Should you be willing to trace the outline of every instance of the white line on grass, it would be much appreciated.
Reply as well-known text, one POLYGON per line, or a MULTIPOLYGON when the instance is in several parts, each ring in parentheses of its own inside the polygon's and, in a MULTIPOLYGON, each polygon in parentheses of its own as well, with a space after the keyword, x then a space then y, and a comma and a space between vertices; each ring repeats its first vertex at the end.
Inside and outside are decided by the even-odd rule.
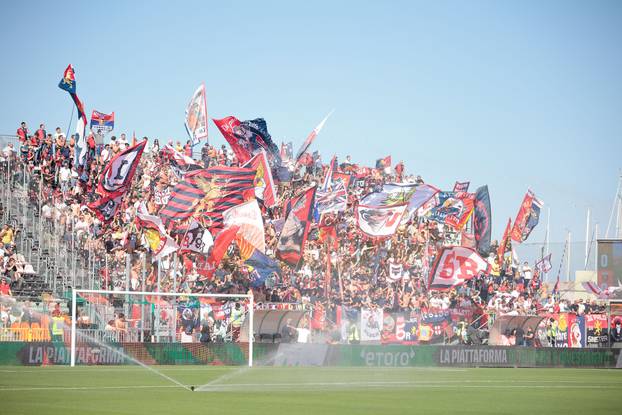
MULTIPOLYGON (((515 388, 528 389, 620 389, 612 385, 592 385, 580 384, 552 385, 548 384, 502 385, 490 385, 488 381, 480 382, 486 384, 460 384, 452 382, 419 382, 397 381, 374 381, 370 382, 321 382, 289 383, 247 383, 212 385, 202 390, 212 392, 240 391, 240 388, 248 388, 252 390, 263 391, 273 389, 284 390, 307 389, 315 390, 323 388, 332 388, 336 387, 347 388, 383 388, 400 387, 427 388, 472 389, 511 389, 515 388)), ((24 387, 0 387, 0 392, 32 391, 43 390, 121 390, 144 389, 172 389, 180 387, 175 385, 121 385, 117 386, 46 386, 24 387)), ((472 383, 481 383, 476 380, 472 383)))

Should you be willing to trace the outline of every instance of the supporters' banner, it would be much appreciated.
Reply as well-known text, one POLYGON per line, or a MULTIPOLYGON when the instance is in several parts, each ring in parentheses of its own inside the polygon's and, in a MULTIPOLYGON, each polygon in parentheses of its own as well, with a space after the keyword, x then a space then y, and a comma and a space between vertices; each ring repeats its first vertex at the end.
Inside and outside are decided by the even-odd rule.
POLYGON ((242 237, 254 247, 264 254, 265 250, 265 241, 264 226, 261 211, 256 200, 254 199, 233 207, 223 212, 224 227, 239 226, 238 236, 242 237))
POLYGON ((368 194, 361 199, 361 204, 368 206, 381 207, 396 206, 404 203, 408 203, 408 210, 409 214, 413 214, 418 209, 431 199, 439 190, 433 186, 425 184, 420 185, 407 183, 392 183, 390 184, 384 184, 381 191, 368 194))
POLYGON ((417 186, 416 184, 386 184, 382 186, 382 191, 369 193, 361 199, 360 203, 367 206, 380 207, 387 207, 403 205, 410 202, 411 197, 415 194, 417 186))
POLYGON ((141 213, 137 213, 135 221, 137 226, 142 232, 147 245, 151 250, 153 254, 153 259, 157 260, 170 254, 177 251, 179 247, 175 241, 165 231, 163 223, 159 217, 141 213))
POLYGON ((196 220, 192 220, 184 236, 180 245, 181 251, 186 251, 193 252, 205 255, 209 253, 209 249, 213 246, 214 242, 211 233, 205 228, 199 224, 196 220))
POLYGON ((224 229, 216 236, 212 250, 208 259, 208 263, 210 264, 212 269, 215 269, 221 261, 227 251, 227 250, 237 235, 238 229, 237 225, 224 229))
POLYGON ((474 194, 461 192, 439 192, 438 197, 439 201, 437 206, 430 211, 429 218, 437 222, 446 224, 458 230, 462 229, 468 220, 474 209, 474 204, 475 198, 474 194))
POLYGON ((86 148, 87 146, 86 141, 85 128, 87 124, 87 120, 84 108, 82 103, 78 97, 76 92, 77 88, 74 69, 70 63, 65 70, 59 84, 59 88, 69 93, 76 107, 78 114, 78 118, 76 132, 79 136, 76 142, 77 149, 75 160, 76 166, 84 166, 86 162, 86 157, 87 153, 86 148))
POLYGON ((421 313, 420 318, 418 336, 420 342, 435 343, 443 340, 443 335, 447 329, 451 324, 451 316, 449 310, 432 309, 427 310, 427 312, 421 313))
POLYGON ((94 110, 93 109, 90 124, 90 128, 93 133, 97 136, 103 138, 107 134, 111 132, 114 128, 114 112, 111 114, 107 114, 94 110))
POLYGON ((260 118, 241 122, 233 116, 230 116, 219 120, 213 120, 216 125, 230 145, 240 163, 244 163, 252 158, 253 155, 259 153, 261 149, 265 150, 269 157, 269 161, 277 166, 281 164, 280 153, 277 147, 273 142, 271 137, 267 129, 267 125, 264 119, 260 118))
POLYGON ((456 192, 468 192, 469 186, 470 186, 470 182, 460 182, 456 181, 453 191, 456 192))
POLYGON ((510 234, 512 228, 511 225, 511 218, 509 218, 502 238, 499 244, 497 252, 497 263, 501 266, 503 263, 503 259, 506 252, 510 251, 511 247, 510 234))
POLYGON ((165 205, 167 204, 169 200, 171 195, 170 190, 170 188, 166 187, 162 189, 157 189, 157 187, 154 191, 154 204, 159 205, 165 205))
POLYGON ((408 205, 404 204, 403 205, 384 207, 375 207, 362 205, 358 205, 356 209, 357 223, 360 230, 366 234, 373 237, 385 237, 393 235, 397 229, 408 205))
POLYGON ((361 326, 360 341, 364 342, 375 341, 381 341, 381 333, 383 322, 383 312, 382 308, 373 309, 361 308, 361 326))
POLYGON ((316 187, 312 187, 289 201, 286 211, 286 218, 277 245, 277 257, 283 261, 291 265, 297 265, 301 259, 311 222, 314 203, 315 199, 316 187))
POLYGON ((549 254, 538 261, 537 261, 535 265, 535 269, 539 271, 541 275, 542 274, 548 273, 552 268, 551 259, 552 254, 549 253, 549 254))
POLYGON ((332 110, 313 130, 309 135, 301 146, 298 150, 296 154, 295 160, 298 161, 302 155, 306 152, 319 133, 323 127, 325 123, 332 113, 332 110))
POLYGON ((107 193, 118 192, 124 192, 129 187, 144 150, 147 141, 145 140, 120 152, 109 161, 102 172, 98 188, 99 193, 103 195, 107 193))
POLYGON ((343 183, 344 186, 347 190, 350 186, 352 181, 352 175, 346 173, 338 172, 333 172, 332 176, 332 180, 333 186, 340 182, 343 183))
POLYGON ((190 157, 177 151, 174 147, 170 145, 166 145, 162 150, 162 154, 165 159, 169 161, 170 166, 174 174, 179 178, 190 172, 202 169, 203 167, 190 157))
POLYGON ((400 314, 392 314, 384 311, 382 332, 381 337, 382 344, 398 344, 404 342, 406 337, 405 328, 406 330, 406 323, 404 315, 400 314))
POLYGON ((205 226, 213 230, 221 230, 223 221, 222 214, 225 210, 238 205, 253 197, 254 191, 254 182, 256 171, 249 168, 243 168, 220 166, 189 173, 174 187, 168 204, 160 211, 160 215, 166 222, 184 220, 194 215, 205 226))
MULTIPOLYGON (((251 271, 251 287, 260 287, 265 283, 266 279, 273 275, 280 276, 281 274, 281 270, 277 262, 252 246, 249 255, 242 255, 242 258, 251 271)), ((243 238, 238 235, 238 242, 243 238)))
POLYGON ((345 211, 347 204, 347 191, 342 182, 338 182, 335 186, 331 186, 331 189, 327 190, 318 190, 316 197, 316 206, 319 214, 334 212, 345 211))
POLYGON ((390 155, 380 159, 376 159, 376 163, 375 168, 378 169, 383 169, 390 168, 392 164, 392 159, 390 155))
POLYGON ((444 247, 437 257, 430 271, 430 279, 429 288, 443 290, 462 284, 467 280, 474 278, 481 272, 485 272, 488 268, 488 263, 475 251, 466 247, 455 246, 451 247, 444 247))
POLYGON ((578 348, 585 347, 585 319, 583 315, 568 314, 568 347, 573 348, 578 348))
POLYGON ((402 279, 403 273, 403 265, 401 264, 396 264, 390 263, 389 266, 388 278, 392 280, 395 281, 402 279))
POLYGON ((251 168, 256 170, 256 174, 254 183, 255 187, 255 197, 263 201, 265 207, 272 207, 276 205, 276 189, 271 171, 265 151, 266 150, 262 150, 242 166, 245 167, 251 168))
POLYGON ((120 206, 121 205, 124 193, 122 192, 117 192, 113 193, 108 193, 92 203, 88 203, 87 206, 98 218, 98 219, 104 223, 109 223, 114 217, 120 206))
POLYGON ((65 70, 62 78, 59 84, 59 88, 71 94, 76 94, 76 86, 75 73, 73 68, 70 63, 65 70))
POLYGON ((511 232, 511 240, 521 243, 527 239, 532 231, 538 223, 542 204, 542 202, 536 198, 533 192, 530 189, 526 194, 522 202, 511 232))
MULTIPOLYGON (((473 228, 477 251, 483 256, 487 256, 490 252, 491 240, 491 210, 490 199, 487 185, 478 188, 475 194, 473 228)), ((468 189, 468 181, 467 184, 468 189)))
POLYGON ((586 314, 585 319, 586 334, 585 342, 587 347, 607 347, 609 334, 607 316, 606 314, 586 314))
POLYGON ((208 124, 207 109, 205 85, 203 83, 194 93, 185 111, 185 127, 187 132, 190 137, 193 146, 197 144, 202 139, 207 139, 208 135, 208 124))

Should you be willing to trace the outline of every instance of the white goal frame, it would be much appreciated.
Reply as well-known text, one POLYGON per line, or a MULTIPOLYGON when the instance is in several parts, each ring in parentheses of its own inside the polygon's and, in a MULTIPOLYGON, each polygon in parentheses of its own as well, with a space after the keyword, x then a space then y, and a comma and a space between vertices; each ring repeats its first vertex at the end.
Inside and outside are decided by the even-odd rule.
POLYGON ((252 294, 244 294, 192 293, 156 292, 134 291, 95 290, 91 289, 80 289, 72 288, 71 333, 71 354, 70 366, 74 368, 76 357, 76 339, 77 329, 76 325, 77 313, 77 296, 82 293, 87 294, 107 294, 120 295, 143 296, 176 297, 218 298, 241 299, 249 299, 249 304, 248 311, 249 315, 248 352, 249 353, 248 362, 249 367, 253 367, 253 348, 254 338, 253 334, 254 302, 254 298, 252 294))

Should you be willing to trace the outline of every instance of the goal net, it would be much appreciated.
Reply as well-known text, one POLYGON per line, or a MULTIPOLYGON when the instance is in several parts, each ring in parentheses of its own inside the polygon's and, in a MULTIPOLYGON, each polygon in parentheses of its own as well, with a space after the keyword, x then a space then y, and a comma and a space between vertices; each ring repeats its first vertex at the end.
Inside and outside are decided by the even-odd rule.
POLYGON ((189 364, 236 365, 253 365, 253 297, 249 294, 198 294, 159 292, 145 292, 73 289, 71 313, 70 365, 115 364, 164 365, 189 364))

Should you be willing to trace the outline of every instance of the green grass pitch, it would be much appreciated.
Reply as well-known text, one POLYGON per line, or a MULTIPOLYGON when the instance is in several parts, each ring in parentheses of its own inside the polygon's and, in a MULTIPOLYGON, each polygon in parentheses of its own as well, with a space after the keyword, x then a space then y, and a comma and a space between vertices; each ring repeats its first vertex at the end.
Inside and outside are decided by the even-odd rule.
POLYGON ((427 414, 583 414, 622 414, 622 370, 562 369, 522 369, 348 368, 256 367, 251 369, 243 368, 204 366, 159 366, 154 369, 187 387, 183 387, 156 373, 139 366, 75 367, 52 366, 48 367, 0 367, 0 414, 133 414, 272 414, 427 414), (191 385, 196 387, 196 392, 189 391, 191 385))

